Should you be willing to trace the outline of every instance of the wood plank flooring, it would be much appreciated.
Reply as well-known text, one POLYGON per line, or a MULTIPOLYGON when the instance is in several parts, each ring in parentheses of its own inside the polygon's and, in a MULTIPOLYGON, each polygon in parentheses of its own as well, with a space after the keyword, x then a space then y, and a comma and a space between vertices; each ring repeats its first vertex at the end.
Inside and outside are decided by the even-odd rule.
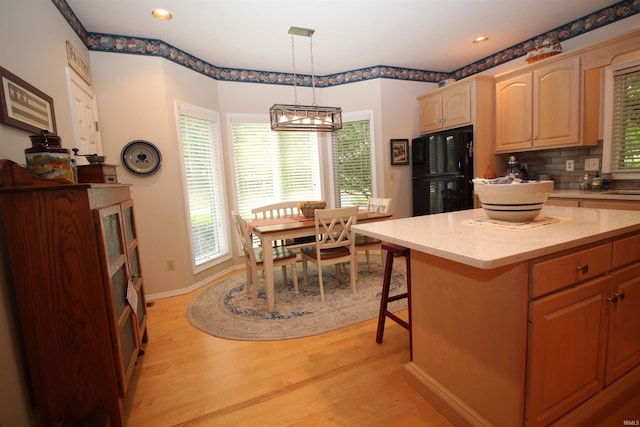
MULTIPOLYGON (((408 332, 394 322, 387 320, 383 344, 375 343, 376 319, 318 336, 282 341, 249 342, 220 339, 200 331, 189 324, 185 314, 188 304, 203 288, 187 295, 157 300, 148 311, 149 342, 138 362, 125 404, 129 427, 200 426, 425 426, 451 427, 450 423, 407 384, 403 377, 403 365, 409 361, 409 345, 408 332)), ((605 425, 619 426, 640 407, 640 396, 609 419, 605 425)))
POLYGON ((293 340, 254 342, 226 340, 211 336, 191 326, 185 314, 188 303, 203 289, 186 295, 158 300, 148 310, 149 342, 136 367, 125 407, 129 427, 148 426, 391 426, 453 426, 403 380, 403 365, 409 361, 409 333, 394 322, 387 321, 383 344, 375 343, 376 319, 321 335, 293 340))

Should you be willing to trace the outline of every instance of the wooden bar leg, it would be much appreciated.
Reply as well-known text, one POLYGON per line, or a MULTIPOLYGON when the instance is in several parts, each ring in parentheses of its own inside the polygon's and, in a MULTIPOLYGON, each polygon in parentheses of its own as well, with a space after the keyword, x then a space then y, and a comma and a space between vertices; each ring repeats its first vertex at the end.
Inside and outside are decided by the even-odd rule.
POLYGON ((377 331, 376 336, 376 342, 381 343, 383 339, 384 328, 389 294, 393 262, 394 254, 388 250, 385 265, 382 291, 380 309, 379 314, 377 331))

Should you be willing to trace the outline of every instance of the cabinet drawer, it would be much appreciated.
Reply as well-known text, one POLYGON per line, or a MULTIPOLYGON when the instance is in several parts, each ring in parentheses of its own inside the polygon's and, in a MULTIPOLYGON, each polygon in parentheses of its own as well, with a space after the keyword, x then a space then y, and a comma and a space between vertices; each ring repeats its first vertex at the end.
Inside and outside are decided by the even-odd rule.
POLYGON ((612 249, 611 244, 606 244, 595 247, 532 263, 531 267, 530 284, 530 297, 534 298, 565 287, 577 283, 587 280, 602 274, 609 270, 611 265, 611 253, 612 249))
POLYGON ((640 235, 636 235, 617 240, 613 244, 613 268, 617 268, 624 265, 640 260, 640 235))

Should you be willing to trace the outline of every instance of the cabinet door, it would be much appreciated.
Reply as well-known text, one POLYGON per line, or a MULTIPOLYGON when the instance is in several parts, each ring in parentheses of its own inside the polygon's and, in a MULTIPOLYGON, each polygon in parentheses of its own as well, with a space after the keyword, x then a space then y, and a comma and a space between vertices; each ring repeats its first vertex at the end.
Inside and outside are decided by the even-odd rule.
POLYGON ((579 141, 580 85, 580 59, 578 57, 541 67, 533 72, 533 145, 537 147, 554 146, 564 146, 577 145, 579 141))
POLYGON ((146 332, 146 320, 147 316, 146 307, 146 299, 144 290, 143 277, 140 263, 138 242, 134 211, 134 207, 133 200, 129 199, 121 204, 127 258, 130 274, 130 278, 137 294, 136 303, 134 314, 136 321, 136 337, 139 345, 147 341, 146 332))
POLYGON ((442 108, 443 128, 451 128, 464 125, 471 123, 471 85, 469 84, 458 85, 442 93, 442 108))
POLYGON ((130 283, 130 272, 128 267, 122 215, 120 205, 114 205, 96 211, 101 235, 101 249, 103 260, 103 269, 106 273, 105 281, 109 287, 106 292, 110 302, 112 327, 114 331, 116 347, 114 352, 118 367, 119 381, 122 395, 125 394, 140 348, 136 333, 136 325, 131 307, 127 298, 127 294, 130 283))
POLYGON ((496 84, 496 151, 500 152, 505 151, 515 151, 531 147, 532 121, 532 76, 530 72, 526 74, 508 79, 496 84))
POLYGON ((427 133, 432 131, 441 129, 443 125, 442 116, 442 98, 440 93, 436 94, 426 95, 420 98, 419 102, 420 118, 420 130, 421 134, 427 133))
POLYGON ((576 287, 558 292, 530 303, 525 413, 528 425, 547 425, 598 392, 602 387, 604 375, 607 332, 607 298, 610 292, 612 280, 609 275, 576 287))
POLYGON ((640 262, 620 271, 613 272, 614 290, 609 305, 610 316, 606 374, 606 384, 608 385, 640 363, 640 262))

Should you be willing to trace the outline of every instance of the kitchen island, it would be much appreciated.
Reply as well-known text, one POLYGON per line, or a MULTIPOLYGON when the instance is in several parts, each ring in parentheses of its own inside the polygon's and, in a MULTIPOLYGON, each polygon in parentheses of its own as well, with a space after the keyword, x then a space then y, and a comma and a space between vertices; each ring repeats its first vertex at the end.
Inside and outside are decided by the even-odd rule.
POLYGON ((488 221, 481 209, 401 219, 353 226, 356 232, 411 248, 412 318, 413 360, 404 367, 408 382, 455 425, 527 426, 557 424, 592 425, 640 390, 640 212, 551 206, 546 206, 533 224, 507 224, 488 221))

